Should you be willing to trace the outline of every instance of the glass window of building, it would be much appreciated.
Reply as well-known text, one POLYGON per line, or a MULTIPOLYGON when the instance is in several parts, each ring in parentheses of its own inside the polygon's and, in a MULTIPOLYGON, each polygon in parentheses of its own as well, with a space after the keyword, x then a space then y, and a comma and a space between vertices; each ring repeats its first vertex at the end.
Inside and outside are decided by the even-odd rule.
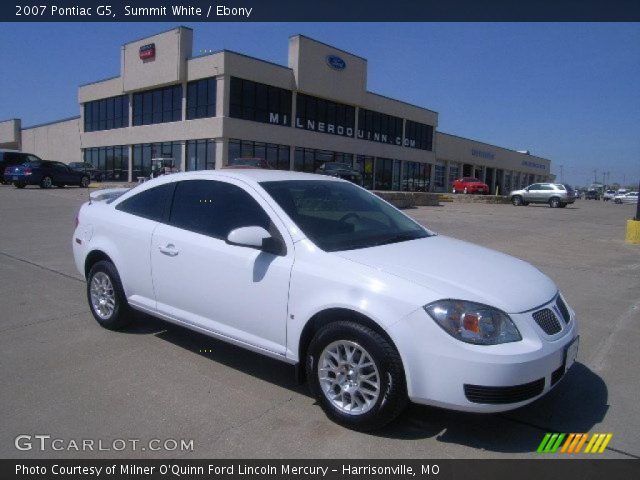
POLYGON ((190 82, 187 85, 187 98, 186 119, 196 119, 216 116, 216 96, 217 82, 215 77, 212 77, 190 82))
POLYGON ((448 186, 451 187, 453 183, 456 179, 460 177, 460 168, 458 164, 450 164, 449 169, 449 171, 448 186))
POLYGON ((163 142, 159 143, 138 144, 133 145, 132 172, 132 179, 134 180, 138 177, 147 177, 151 175, 152 159, 172 159, 175 167, 179 169, 182 161, 182 150, 180 142, 163 142))
POLYGON ((386 158, 376 158, 375 165, 375 174, 374 181, 375 179, 374 190, 391 190, 393 183, 393 160, 386 158))
POLYGON ((363 187, 367 189, 373 189, 374 183, 374 157, 370 156, 366 156, 358 155, 355 162, 354 168, 360 172, 362 176, 363 182, 363 187))
POLYGON ((436 164, 434 171, 434 186, 438 191, 442 191, 445 187, 445 180, 446 168, 444 164, 436 164))
POLYGON ((431 165, 429 164, 418 162, 411 162, 407 161, 404 166, 403 177, 401 185, 401 190, 406 191, 420 191, 425 192, 429 191, 430 181, 431 165))
POLYGON ((290 148, 288 145, 282 145, 269 143, 249 141, 236 139, 230 139, 228 149, 228 159, 233 160, 239 158, 257 158, 266 160, 269 168, 283 170, 290 170, 290 160, 289 162, 290 148))
POLYGON ((407 120, 405 127, 405 133, 404 146, 411 148, 415 148, 425 150, 432 151, 433 141, 433 126, 407 120))
POLYGON ((323 150, 301 148, 296 146, 294 154, 294 170, 313 173, 324 163, 329 162, 338 162, 353 165, 353 154, 323 150))
POLYGON ((182 85, 175 85, 167 87, 136 93, 133 96, 133 126, 179 121, 182 119, 182 85))
POLYGON ((83 155, 84 161, 93 164, 99 176, 102 180, 119 181, 127 181, 128 177, 128 146, 111 146, 105 147, 87 148, 83 150, 83 155))
POLYGON ((128 94, 84 103, 83 107, 84 123, 84 131, 87 132, 120 128, 129 127, 129 99, 128 94))
POLYGON ((338 103, 304 94, 298 93, 296 99, 296 120, 295 124, 296 128, 304 129, 324 133, 350 137, 354 137, 355 107, 338 103))
POLYGON ((358 138, 367 140, 396 145, 400 146, 402 143, 402 128, 403 121, 401 118, 361 108, 358 113, 358 138))
POLYGON ((254 198, 241 188, 228 183, 210 180, 185 180, 177 183, 171 209, 169 221, 173 226, 219 239, 225 240, 231 230, 242 227, 251 226, 259 226, 269 230, 271 223, 270 218, 254 198))
POLYGON ((187 171, 202 170, 208 170, 215 169, 216 149, 215 141, 211 139, 204 139, 200 140, 190 140, 186 142, 186 157, 185 168, 187 171))
POLYGON ((230 116, 235 118, 287 126, 291 125, 292 91, 235 77, 231 77, 230 86, 230 116))

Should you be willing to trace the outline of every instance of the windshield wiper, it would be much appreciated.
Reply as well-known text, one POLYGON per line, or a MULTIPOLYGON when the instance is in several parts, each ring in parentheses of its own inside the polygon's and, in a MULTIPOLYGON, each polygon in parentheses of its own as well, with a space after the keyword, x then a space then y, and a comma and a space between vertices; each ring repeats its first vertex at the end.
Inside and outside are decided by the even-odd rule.
POLYGON ((379 246, 393 243, 397 243, 405 241, 414 240, 419 238, 423 238, 427 237, 416 236, 413 234, 408 234, 398 234, 387 237, 373 243, 374 246, 379 246))

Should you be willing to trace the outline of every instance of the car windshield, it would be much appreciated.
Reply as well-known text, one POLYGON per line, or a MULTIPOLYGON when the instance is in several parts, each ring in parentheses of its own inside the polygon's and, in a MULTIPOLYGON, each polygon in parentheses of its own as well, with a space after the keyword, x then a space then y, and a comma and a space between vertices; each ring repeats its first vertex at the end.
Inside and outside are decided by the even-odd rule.
POLYGON ((466 177, 462 179, 464 180, 462 181, 467 182, 480 182, 479 179, 471 177, 466 177))
POLYGON ((237 158, 230 162, 229 161, 229 165, 234 166, 252 166, 256 167, 260 166, 260 159, 256 158, 237 158))
POLYGON ((324 251, 337 251, 358 249, 411 240, 431 236, 424 228, 377 197, 350 183, 334 181, 302 180, 262 182, 261 185, 299 227, 305 235, 324 251))

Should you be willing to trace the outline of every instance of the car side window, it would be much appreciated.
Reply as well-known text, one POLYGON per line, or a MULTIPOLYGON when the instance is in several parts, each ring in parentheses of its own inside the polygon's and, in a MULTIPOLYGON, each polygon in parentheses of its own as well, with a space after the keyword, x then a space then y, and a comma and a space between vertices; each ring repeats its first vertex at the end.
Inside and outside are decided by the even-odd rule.
POLYGON ((26 155, 25 157, 25 161, 32 162, 38 161, 41 160, 37 157, 33 155, 26 155))
POLYGON ((545 185, 543 184, 539 186, 539 190, 550 191, 554 190, 554 188, 550 185, 545 185))
POLYGON ((541 190, 541 185, 539 184, 532 184, 529 188, 529 190, 541 190))
POLYGON ((212 180, 186 180, 177 183, 170 214, 169 223, 176 227, 224 240, 232 229, 249 226, 259 226, 271 231, 271 220, 267 214, 254 198, 241 188, 229 183, 212 180))
POLYGON ((118 210, 134 215, 156 221, 164 221, 174 189, 176 183, 169 183, 146 190, 134 195, 119 203, 115 208, 118 210))
POLYGON ((53 163, 52 167, 53 165, 54 170, 62 172, 64 172, 68 170, 68 167, 64 164, 56 162, 57 163, 53 163))

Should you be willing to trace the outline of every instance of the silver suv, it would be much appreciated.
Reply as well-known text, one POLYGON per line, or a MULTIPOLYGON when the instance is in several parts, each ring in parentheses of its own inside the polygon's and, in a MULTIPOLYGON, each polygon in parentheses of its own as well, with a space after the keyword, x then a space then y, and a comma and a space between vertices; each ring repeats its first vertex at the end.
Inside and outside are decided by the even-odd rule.
POLYGON ((510 193, 511 200, 514 206, 527 205, 530 203, 547 203, 552 208, 564 208, 567 204, 571 204, 575 202, 576 196, 575 192, 572 187, 566 184, 541 183, 537 183, 520 190, 515 190, 510 193))

